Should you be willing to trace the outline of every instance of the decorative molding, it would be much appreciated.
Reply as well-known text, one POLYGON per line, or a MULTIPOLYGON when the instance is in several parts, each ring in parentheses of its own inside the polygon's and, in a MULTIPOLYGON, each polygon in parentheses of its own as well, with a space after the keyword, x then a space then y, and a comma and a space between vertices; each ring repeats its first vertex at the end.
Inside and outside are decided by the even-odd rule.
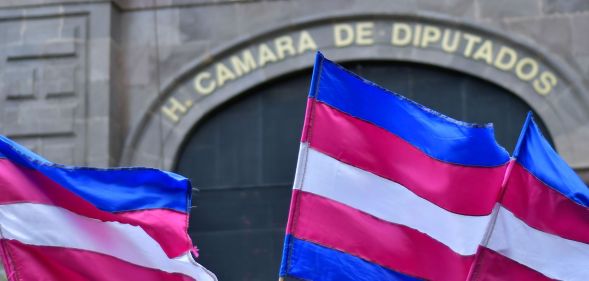
POLYGON ((581 77, 567 64, 542 47, 526 38, 483 26, 466 20, 431 14, 374 14, 366 15, 338 13, 307 18, 240 37, 208 52, 179 69, 176 75, 164 82, 159 97, 153 103, 140 122, 133 127, 125 145, 122 165, 143 164, 141 154, 164 158, 163 168, 172 169, 183 139, 207 113, 232 98, 257 85, 290 73, 311 67, 313 52, 306 50, 291 56, 278 59, 259 59, 268 45, 274 55, 278 57, 277 40, 281 39, 298 41, 305 31, 313 38, 314 42, 329 58, 337 61, 376 60, 405 61, 435 65, 455 70, 490 81, 505 88, 517 95, 529 104, 541 115, 554 139, 559 150, 573 165, 582 166, 581 159, 589 158, 577 148, 582 143, 574 133, 580 122, 589 122, 589 116, 582 110, 565 111, 557 109, 565 103, 570 108, 588 108, 589 104, 581 77), (497 46, 507 46, 529 61, 533 60, 539 68, 537 76, 543 70, 550 71, 558 80, 550 94, 537 94, 529 76, 502 70, 492 65, 494 61, 476 60, 466 56, 466 44, 454 53, 446 52, 439 47, 423 47, 421 39, 406 46, 393 46, 386 39, 390 34, 390 26, 395 23, 407 23, 411 25, 432 26, 440 30, 449 29, 478 36, 481 44, 489 40, 494 43, 493 52, 497 52, 497 46), (374 39, 369 45, 358 42, 342 47, 334 42, 333 31, 335 24, 348 24, 354 28, 360 23, 372 23, 374 39), (244 52, 250 52, 259 66, 266 60, 270 62, 238 75, 234 68, 230 75, 224 68, 231 70, 231 59, 237 56, 243 62, 246 57, 244 52), (161 129, 163 155, 152 155, 155 148, 144 144, 146 136, 155 134, 146 131, 161 129), (201 91, 200 96, 194 84, 199 77, 210 83, 214 79, 223 86, 212 91, 201 91), (170 112, 181 114, 170 118, 170 112), (221 80, 213 75, 222 76, 221 80))
POLYGON ((6 93, 0 108, 0 115, 4 121, 0 129, 1 133, 27 144, 33 144, 37 150, 51 160, 67 160, 66 164, 83 164, 86 160, 83 153, 72 153, 73 148, 85 150, 86 135, 85 131, 87 67, 88 62, 86 56, 88 25, 88 13, 66 13, 62 12, 28 16, 20 19, 8 16, 0 22, 0 29, 20 27, 20 33, 0 38, 0 75, 2 79, 2 89, 6 93), (55 147, 70 147, 65 151, 60 152, 55 147), (58 146, 52 140, 59 139, 58 146))

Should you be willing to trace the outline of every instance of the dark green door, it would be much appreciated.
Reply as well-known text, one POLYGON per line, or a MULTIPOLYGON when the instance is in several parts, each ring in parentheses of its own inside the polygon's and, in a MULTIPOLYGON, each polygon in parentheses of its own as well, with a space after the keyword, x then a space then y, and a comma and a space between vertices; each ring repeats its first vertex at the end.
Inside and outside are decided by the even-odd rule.
MULTIPOLYGON (((217 274, 221 281, 247 280, 276 281, 277 277, 294 173, 295 169, 311 69, 261 85, 229 102, 210 114, 197 126, 186 140, 178 158, 177 172, 189 177, 200 192, 194 194, 190 225, 190 235, 201 250, 200 262, 217 274)), ((486 81, 460 73, 425 65, 393 62, 357 62, 345 64, 347 68, 370 80, 457 119, 472 122, 494 122, 497 140, 510 151, 513 149, 526 114, 530 107, 508 91, 486 81)))

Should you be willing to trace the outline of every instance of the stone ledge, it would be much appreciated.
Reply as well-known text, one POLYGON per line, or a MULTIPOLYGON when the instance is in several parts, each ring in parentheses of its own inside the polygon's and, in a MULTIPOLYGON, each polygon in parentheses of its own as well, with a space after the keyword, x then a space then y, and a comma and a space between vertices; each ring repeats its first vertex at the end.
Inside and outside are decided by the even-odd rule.
POLYGON ((5 1, 0 1, 0 9, 5 8, 24 8, 44 6, 55 5, 84 4, 103 3, 111 3, 113 4, 122 10, 136 10, 164 8, 180 6, 211 5, 242 2, 256 2, 260 0, 7 0, 5 1))
POLYGON ((6 0, 4 1, 0 1, 0 8, 16 8, 27 7, 42 6, 52 5, 75 4, 80 4, 102 2, 121 2, 121 0, 6 0))
POLYGON ((18 45, 14 46, 7 50, 7 60, 18 60, 31 59, 44 58, 67 57, 75 56, 76 50, 75 42, 73 41, 56 42, 41 44, 34 44, 18 45))

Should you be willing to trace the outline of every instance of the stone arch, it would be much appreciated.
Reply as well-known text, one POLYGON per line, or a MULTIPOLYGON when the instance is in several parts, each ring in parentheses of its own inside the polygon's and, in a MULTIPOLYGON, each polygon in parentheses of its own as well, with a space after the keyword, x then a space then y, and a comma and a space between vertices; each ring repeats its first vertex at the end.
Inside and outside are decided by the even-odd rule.
MULTIPOLYGON (((196 94, 193 85, 195 76, 206 71, 213 73, 215 65, 220 62, 229 65, 230 58, 250 49, 253 54, 263 44, 269 46, 279 38, 289 37, 293 40, 301 39, 301 32, 308 32, 328 58, 340 62, 360 60, 384 60, 403 61, 434 65, 465 73, 494 83, 512 92, 531 106, 545 122, 560 153, 574 166, 583 165, 583 159, 589 159, 589 149, 581 147, 588 133, 581 130, 583 124, 589 121, 589 115, 583 109, 588 107, 587 97, 580 78, 567 64, 552 56, 550 52, 521 36, 507 35, 498 30, 469 22, 459 22, 454 19, 433 15, 381 14, 375 15, 327 14, 322 16, 307 18, 281 26, 277 26, 238 38, 203 55, 180 69, 174 77, 163 83, 162 95, 151 103, 149 111, 131 131, 125 144, 122 165, 156 165, 162 163, 161 168, 172 169, 184 139, 206 114, 254 86, 296 71, 312 67, 313 61, 313 51, 308 51, 268 63, 263 67, 258 67, 235 79, 227 80, 211 94, 203 95, 196 94), (530 83, 519 78, 513 73, 501 70, 486 63, 470 59, 458 53, 449 53, 439 49, 409 46, 400 48, 381 42, 370 44, 354 44, 344 47, 337 47, 333 41, 333 29, 335 24, 353 24, 370 22, 383 26, 399 23, 430 25, 471 34, 514 49, 522 57, 532 58, 540 67, 553 73, 558 81, 549 95, 538 95, 530 83), (181 116, 176 120, 165 119, 161 110, 165 106, 178 106, 175 102, 180 102, 181 116), (154 136, 161 136, 160 149, 154 149, 154 136), (149 161, 157 158, 164 158, 161 162, 149 161)), ((386 36, 375 31, 375 36, 386 36)))

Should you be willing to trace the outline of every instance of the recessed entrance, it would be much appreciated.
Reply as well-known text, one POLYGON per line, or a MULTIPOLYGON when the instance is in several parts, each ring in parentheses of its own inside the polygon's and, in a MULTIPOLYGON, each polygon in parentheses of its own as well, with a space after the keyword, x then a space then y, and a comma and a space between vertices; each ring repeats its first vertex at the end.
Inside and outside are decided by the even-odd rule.
MULTIPOLYGON (((201 249, 201 262, 218 275, 220 280, 277 280, 278 271, 287 216, 311 71, 309 69, 261 85, 241 95, 208 114, 192 131, 185 141, 177 159, 176 171, 190 178, 200 192, 194 194, 190 226, 190 233, 194 241, 201 249)), ((470 122, 494 122, 497 141, 508 150, 512 151, 529 107, 526 103, 505 89, 484 80, 458 72, 432 66, 411 63, 363 61, 344 64, 348 69, 391 90, 457 119, 470 122)), ((542 122, 537 115, 537 121, 546 133, 542 122)))

